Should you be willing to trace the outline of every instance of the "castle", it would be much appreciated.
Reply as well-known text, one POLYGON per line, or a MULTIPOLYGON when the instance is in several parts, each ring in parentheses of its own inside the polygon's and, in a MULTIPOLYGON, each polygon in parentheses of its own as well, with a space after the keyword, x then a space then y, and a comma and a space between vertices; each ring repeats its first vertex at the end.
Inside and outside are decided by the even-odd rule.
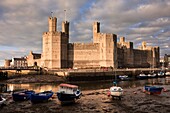
POLYGON ((117 40, 117 35, 115 34, 101 33, 100 30, 100 23, 98 22, 94 22, 93 25, 93 42, 89 43, 69 43, 69 22, 66 21, 62 22, 62 31, 58 31, 57 28, 57 18, 55 17, 49 17, 48 20, 49 26, 49 30, 48 32, 44 32, 42 38, 43 42, 42 45, 42 55, 38 54, 37 58, 35 53, 31 52, 30 53, 27 57, 28 66, 32 66, 35 64, 42 67, 46 67, 50 69, 71 68, 97 68, 101 67, 124 68, 143 68, 143 67, 147 68, 151 66, 157 67, 159 66, 159 62, 160 56, 159 47, 154 47, 148 46, 147 47, 146 42, 142 42, 142 46, 137 49, 133 49, 133 42, 126 42, 124 37, 120 37, 120 41, 118 43, 117 40))

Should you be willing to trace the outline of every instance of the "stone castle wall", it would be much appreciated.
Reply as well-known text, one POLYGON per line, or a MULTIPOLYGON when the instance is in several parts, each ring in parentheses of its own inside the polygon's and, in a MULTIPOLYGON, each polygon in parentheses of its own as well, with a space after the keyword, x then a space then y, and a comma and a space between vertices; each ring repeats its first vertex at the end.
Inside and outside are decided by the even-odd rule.
POLYGON ((69 64, 68 62, 69 66, 69 67, 73 67, 74 69, 74 67, 79 68, 86 68, 99 67, 99 61, 100 61, 99 57, 100 59, 99 54, 100 56, 99 48, 99 44, 97 43, 71 43, 73 44, 69 44, 69 58, 68 56, 69 64))

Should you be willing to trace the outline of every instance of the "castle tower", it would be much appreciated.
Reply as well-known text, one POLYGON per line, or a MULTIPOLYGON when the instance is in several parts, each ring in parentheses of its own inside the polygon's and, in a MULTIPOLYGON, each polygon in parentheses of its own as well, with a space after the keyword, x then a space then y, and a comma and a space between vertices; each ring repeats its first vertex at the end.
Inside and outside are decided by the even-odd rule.
POLYGON ((62 24, 62 32, 63 32, 69 36, 69 22, 65 21, 63 21, 62 24))
POLYGON ((94 22, 93 25, 93 43, 99 43, 99 35, 98 37, 99 34, 97 33, 100 33, 100 23, 98 22, 94 22))
POLYGON ((48 18, 49 28, 49 32, 56 32, 57 31, 56 27, 57 28, 56 26, 57 24, 57 18, 55 17, 50 17, 48 18))
POLYGON ((48 20, 49 26, 49 30, 48 32, 44 32, 43 37, 43 45, 42 62, 42 66, 47 67, 52 69, 57 68, 65 68, 67 67, 68 51, 69 32, 69 22, 66 21, 62 23, 62 33, 61 31, 57 31, 57 18, 55 17, 49 17, 48 20))
POLYGON ((146 42, 144 40, 142 43, 142 48, 145 49, 146 47, 146 42))

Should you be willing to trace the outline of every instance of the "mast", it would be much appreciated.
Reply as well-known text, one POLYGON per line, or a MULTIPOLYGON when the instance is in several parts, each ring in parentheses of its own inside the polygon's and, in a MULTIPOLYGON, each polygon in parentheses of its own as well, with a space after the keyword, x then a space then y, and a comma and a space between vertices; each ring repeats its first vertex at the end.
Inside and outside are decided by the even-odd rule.
POLYGON ((65 14, 65 15, 64 19, 66 23, 66 10, 64 10, 65 14))

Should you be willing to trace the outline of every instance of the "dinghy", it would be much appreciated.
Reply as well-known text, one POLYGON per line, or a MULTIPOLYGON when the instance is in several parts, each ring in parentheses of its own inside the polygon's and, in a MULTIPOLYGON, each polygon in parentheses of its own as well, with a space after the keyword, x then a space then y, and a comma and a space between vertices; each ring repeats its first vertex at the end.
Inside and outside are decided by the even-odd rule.
POLYGON ((164 88, 159 86, 144 86, 144 91, 149 94, 161 94, 161 93, 164 88))
POLYGON ((31 95, 30 99, 32 103, 38 103, 43 102, 49 100, 49 98, 51 98, 53 94, 53 92, 51 91, 46 91, 38 93, 31 94, 31 95))
POLYGON ((24 90, 22 91, 17 91, 12 93, 12 97, 14 101, 20 101, 29 100, 31 95, 31 94, 36 93, 32 90, 24 90))

